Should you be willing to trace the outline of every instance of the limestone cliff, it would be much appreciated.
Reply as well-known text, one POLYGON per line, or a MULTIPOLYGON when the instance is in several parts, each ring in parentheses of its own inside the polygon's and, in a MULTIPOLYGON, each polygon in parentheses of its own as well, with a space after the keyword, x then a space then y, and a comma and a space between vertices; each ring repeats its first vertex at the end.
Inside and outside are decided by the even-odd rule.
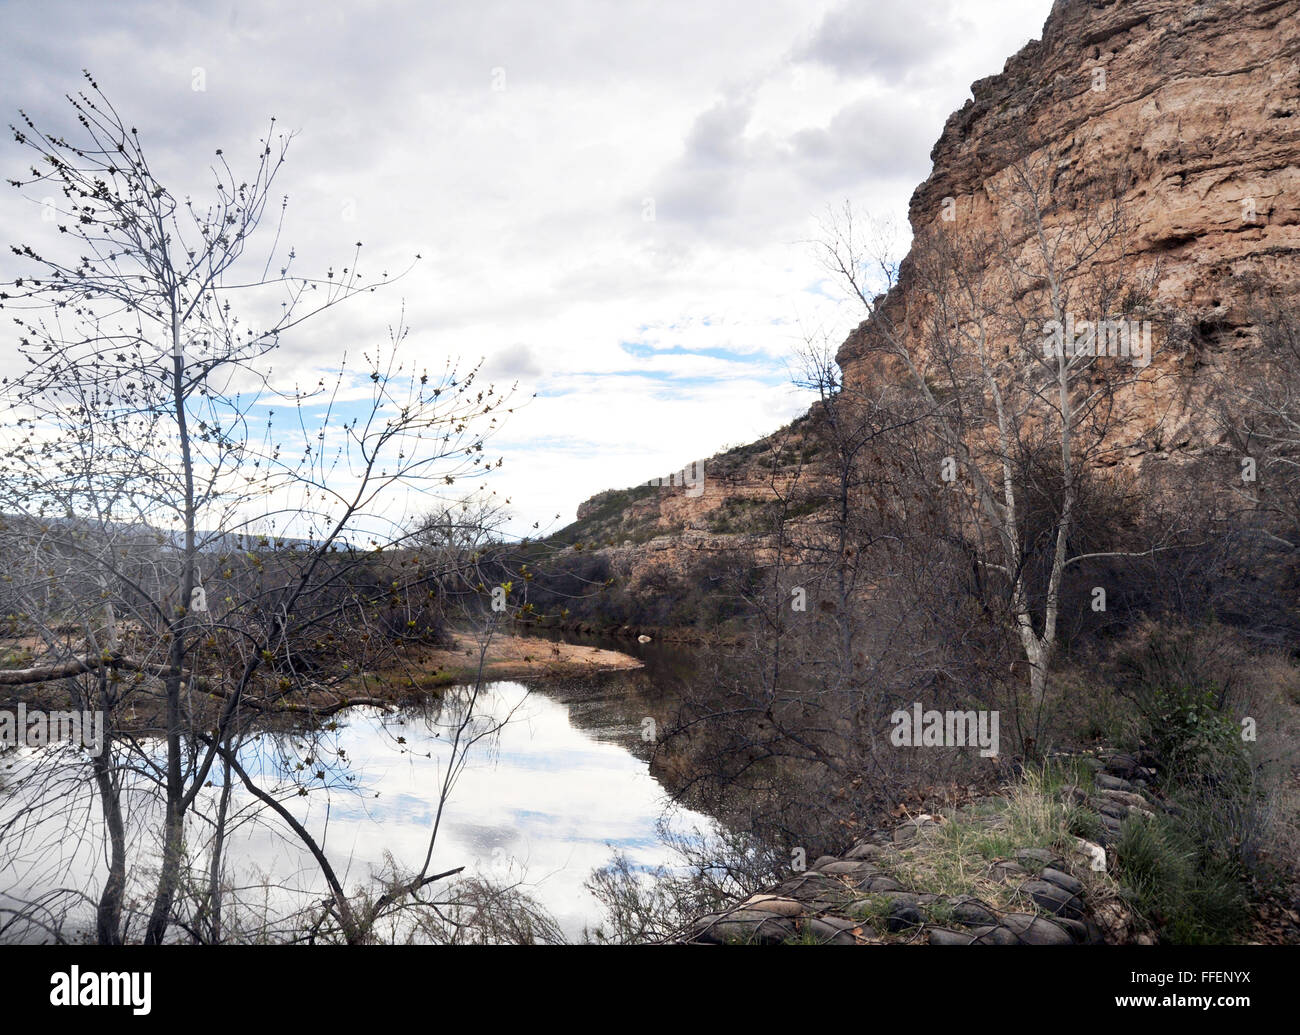
MULTIPOLYGON (((1157 359, 1142 388, 1159 403, 1142 409, 1162 416, 1164 445, 1196 451, 1212 443, 1213 429, 1195 419, 1209 388, 1197 369, 1231 362, 1257 340, 1256 303, 1263 287, 1293 301, 1300 285, 1300 4, 1297 0, 1224 0, 1191 4, 1174 0, 1058 0, 1037 39, 1007 61, 1002 73, 973 83, 973 98, 950 116, 932 152, 933 171, 911 196, 909 221, 918 238, 947 221, 957 233, 995 230, 1006 221, 1003 186, 1010 166, 1021 161, 1054 167, 1053 198, 1059 218, 1069 218, 1071 197, 1082 199, 1100 187, 1118 195, 1133 227, 1122 261, 1150 287, 1142 312, 1156 327, 1157 359)), ((867 355, 872 323, 868 319, 846 340, 837 357, 848 385, 862 385, 881 373, 867 355)), ((907 309, 910 325, 919 325, 925 314, 917 295, 914 256, 907 257, 883 306, 885 313, 907 309)), ((1139 453, 1150 425, 1128 427, 1139 453)))

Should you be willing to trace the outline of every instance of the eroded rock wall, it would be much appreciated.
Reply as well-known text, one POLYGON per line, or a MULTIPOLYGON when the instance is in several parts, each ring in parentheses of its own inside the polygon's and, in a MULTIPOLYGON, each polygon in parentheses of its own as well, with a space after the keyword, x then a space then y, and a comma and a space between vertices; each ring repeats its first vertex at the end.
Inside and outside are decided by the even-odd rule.
MULTIPOLYGON (((1205 449, 1217 436, 1204 414, 1213 368, 1228 375, 1257 342, 1260 295, 1266 287, 1292 303, 1300 289, 1300 7, 1298 0, 1228 0, 1191 4, 1169 0, 1059 0, 1037 39, 1008 60, 1002 73, 973 83, 973 99, 950 116, 932 152, 933 172, 913 193, 908 219, 918 239, 939 226, 959 235, 1005 231, 1008 170, 1015 162, 1053 169, 1053 219, 1071 219, 1073 203, 1107 192, 1120 197, 1131 227, 1123 261, 1133 282, 1150 288, 1141 312, 1155 324, 1156 362, 1131 391, 1145 396, 1135 408, 1149 418, 1127 424, 1135 449, 1205 449)), ((891 374, 869 353, 870 319, 848 337, 837 356, 848 385, 862 387, 891 374)), ((898 282, 881 305, 916 335, 926 314, 911 256, 903 261, 898 282)))

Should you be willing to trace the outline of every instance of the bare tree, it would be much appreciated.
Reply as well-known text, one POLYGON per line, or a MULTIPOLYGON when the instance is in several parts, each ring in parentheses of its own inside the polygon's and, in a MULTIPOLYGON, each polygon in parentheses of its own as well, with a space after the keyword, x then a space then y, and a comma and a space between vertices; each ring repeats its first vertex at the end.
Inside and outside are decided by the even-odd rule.
POLYGON ((917 701, 971 702, 982 665, 981 615, 966 604, 972 591, 970 552, 957 532, 939 484, 927 474, 937 461, 923 431, 928 412, 913 395, 888 384, 845 388, 826 344, 812 340, 799 350, 797 383, 818 393, 809 413, 767 440, 765 452, 750 461, 752 471, 766 472, 766 523, 733 551, 713 592, 738 595, 751 622, 742 645, 684 692, 680 715, 662 740, 660 757, 681 796, 727 816, 736 829, 757 839, 752 861, 758 866, 787 865, 794 846, 815 854, 839 850, 854 828, 863 829, 914 786, 935 785, 982 769, 965 752, 926 752, 905 758, 889 745, 890 714, 917 701))
POLYGON ((998 582, 1028 671, 1028 684, 1035 707, 1042 704, 1058 642, 1064 580, 1071 565, 1102 556, 1144 556, 1168 547, 1180 533, 1170 528, 1162 540, 1133 544, 1117 533, 1113 549, 1079 551, 1080 501, 1087 479, 1119 462, 1123 440, 1116 432, 1137 418, 1150 423, 1153 415, 1139 413, 1133 386, 1153 373, 1149 341, 1138 322, 1147 285, 1126 273, 1128 223, 1119 197, 1101 190, 1086 190, 1066 206, 1059 194, 1060 174, 1046 154, 1009 164, 990 187, 991 216, 984 231, 956 220, 918 228, 908 262, 899 268, 864 239, 849 207, 828 226, 821 248, 823 263, 867 313, 856 341, 877 378, 902 380, 928 408, 927 431, 946 453, 932 477, 948 483, 968 517, 967 539, 976 547, 981 576, 998 582), (884 282, 886 293, 873 291, 874 281, 884 282))
MULTIPOLYGON (((106 713, 109 733, 91 768, 106 822, 108 871, 97 906, 99 940, 121 940, 129 852, 121 798, 126 784, 141 779, 156 788, 161 809, 160 861, 143 939, 160 943, 174 921, 185 861, 186 818, 217 771, 225 777, 203 908, 211 934, 220 933, 219 875, 229 787, 237 782, 299 837, 318 861, 343 938, 360 941, 386 907, 445 876, 430 872, 432 853, 391 892, 359 916, 324 852, 281 800, 243 767, 236 748, 256 720, 275 713, 315 720, 357 703, 385 704, 365 683, 366 660, 428 630, 420 617, 448 568, 468 563, 462 550, 427 556, 409 546, 399 495, 415 489, 453 503, 461 483, 487 472, 484 447, 508 396, 451 363, 431 373, 403 361, 404 324, 390 328, 388 340, 305 387, 275 376, 270 359, 284 338, 340 304, 400 278, 362 275, 358 241, 348 265, 302 274, 294 250, 280 245, 284 206, 267 242, 259 235, 289 143, 289 136, 265 137, 250 177, 241 179, 217 150, 209 202, 177 197, 155 177, 137 131, 120 117, 87 73, 88 89, 68 99, 79 128, 71 138, 44 132, 25 113, 13 134, 34 155, 29 174, 10 183, 54 215, 52 241, 12 247, 25 269, 0 292, 0 303, 17 326, 24 369, 4 382, 6 429, 0 454, 0 534, 13 561, 7 581, 13 639, 31 654, 31 665, 0 674, 8 686, 62 685, 73 700, 106 713)), ((474 738, 458 735, 454 760, 474 738)))
POLYGON ((1258 533, 1289 552, 1300 544, 1300 320, 1276 284, 1257 284, 1251 320, 1259 330, 1260 344, 1255 361, 1235 369, 1220 369, 1214 382, 1214 413, 1229 450, 1226 485, 1231 485, 1238 511, 1258 533))

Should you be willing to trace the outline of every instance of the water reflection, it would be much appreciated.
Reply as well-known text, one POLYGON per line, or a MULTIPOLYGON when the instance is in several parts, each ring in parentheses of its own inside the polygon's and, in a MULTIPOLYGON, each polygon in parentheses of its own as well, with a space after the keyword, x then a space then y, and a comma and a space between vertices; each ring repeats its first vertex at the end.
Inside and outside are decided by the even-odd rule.
MULTIPOLYGON (((436 821, 439 831, 428 873, 466 866, 467 872, 522 885, 555 918, 569 940, 600 921, 599 906, 583 886, 590 873, 620 850, 637 866, 651 867, 671 861, 655 830, 667 800, 638 748, 640 719, 658 696, 645 672, 590 677, 540 692, 513 681, 486 684, 472 701, 474 718, 458 735, 475 740, 457 768, 452 744, 473 694, 466 687, 447 693, 438 705, 395 714, 359 707, 340 714, 330 728, 309 736, 296 732, 262 733, 241 746, 241 764, 276 793, 321 843, 349 891, 385 867, 390 857, 409 872, 422 865, 436 821), (452 790, 439 818, 439 798, 451 766, 452 790)), ((233 798, 235 820, 227 840, 227 876, 236 896, 283 916, 321 895, 326 887, 309 852, 237 785, 233 798)), ((61 858, 61 880, 74 880, 94 897, 102 878, 101 831, 86 787, 76 850, 61 858)), ((132 846, 156 845, 156 811, 139 802, 128 818, 132 846)), ((190 845, 204 845, 221 788, 211 786, 200 796, 190 845)), ((39 886, 53 876, 46 869, 39 879, 10 865, 3 881, 11 892, 39 886)), ((684 809, 673 816, 676 829, 711 828, 708 817, 684 809)), ((133 860, 135 890, 143 896, 150 886, 139 856, 133 860)), ((0 814, 16 805, 11 795, 0 814)))
MULTIPOLYGON (((627 731, 627 720, 601 738, 574 724, 568 705, 513 681, 488 684, 480 694, 474 727, 479 737, 456 780, 442 817, 431 873, 463 865, 481 874, 500 879, 526 877, 526 887, 554 915, 570 938, 598 919, 598 908, 582 885, 591 870, 609 861, 611 844, 640 865, 651 866, 668 861, 654 829, 665 803, 664 791, 641 760, 620 743, 627 731)), ((393 718, 368 708, 350 710, 330 739, 345 751, 356 785, 354 794, 331 793, 327 802, 309 795, 299 813, 310 830, 327 830, 325 849, 331 857, 350 859, 350 873, 360 875, 382 866, 384 850, 412 865, 423 858, 451 753, 446 717, 415 713, 393 718)), ((284 865, 269 858, 260 833, 254 833, 238 853, 274 872, 284 865)), ((677 817, 680 824, 708 826, 706 817, 689 811, 677 817)))

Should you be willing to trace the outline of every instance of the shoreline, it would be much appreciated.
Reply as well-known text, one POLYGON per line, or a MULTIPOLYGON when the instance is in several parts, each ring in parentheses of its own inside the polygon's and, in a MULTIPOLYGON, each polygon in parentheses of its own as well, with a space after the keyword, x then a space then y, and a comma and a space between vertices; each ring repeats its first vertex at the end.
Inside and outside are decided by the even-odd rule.
MULTIPOLYGON (((507 633, 492 634, 480 671, 480 646, 469 632, 453 632, 451 647, 423 648, 384 669, 363 671, 329 687, 308 682, 276 706, 266 709, 262 720, 291 719, 314 708, 338 710, 356 705, 378 704, 397 706, 452 686, 473 684, 481 677, 484 682, 518 679, 555 679, 644 668, 644 662, 625 653, 604 648, 507 633)), ((71 699, 59 680, 3 688, 9 692, 0 693, 0 710, 21 703, 34 710, 59 710, 71 707, 71 699)), ((160 735, 164 732, 160 699, 155 694, 143 694, 130 704, 124 728, 137 735, 160 735)), ((190 703, 203 718, 214 717, 221 698, 205 691, 201 680, 190 703)))
POLYGON ((528 619, 516 618, 514 624, 520 628, 544 634, 567 633, 610 640, 635 639, 642 635, 648 635, 652 643, 697 646, 722 647, 740 645, 746 640, 742 632, 721 633, 703 631, 690 626, 669 626, 598 624, 583 620, 564 620, 528 619))
MULTIPOLYGON (((607 671, 627 671, 643 668, 645 662, 622 652, 586 645, 566 643, 533 636, 499 633, 490 637, 480 676, 486 681, 525 678, 561 678, 607 671)), ((430 651, 420 660, 424 666, 433 666, 419 681, 418 690, 476 682, 479 677, 480 646, 471 634, 455 632, 452 647, 430 651)))

